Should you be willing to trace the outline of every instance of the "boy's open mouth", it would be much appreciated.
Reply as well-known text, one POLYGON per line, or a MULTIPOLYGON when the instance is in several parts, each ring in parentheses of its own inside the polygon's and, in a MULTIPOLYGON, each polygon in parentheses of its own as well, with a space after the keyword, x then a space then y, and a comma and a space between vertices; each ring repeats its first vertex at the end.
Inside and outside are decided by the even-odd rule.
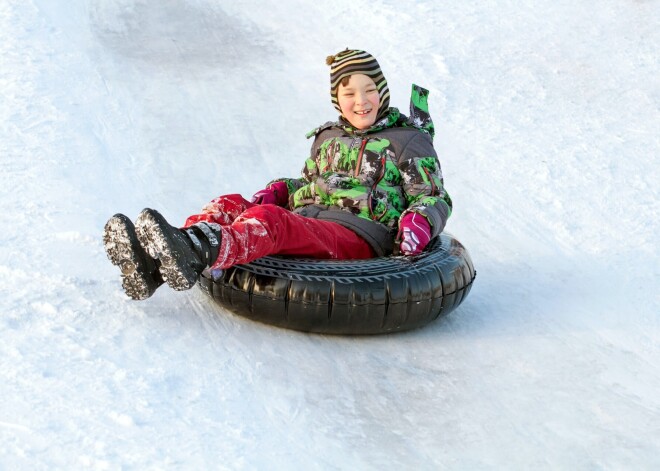
POLYGON ((365 115, 371 112, 371 110, 364 110, 362 111, 355 111, 355 114, 360 115, 365 115))

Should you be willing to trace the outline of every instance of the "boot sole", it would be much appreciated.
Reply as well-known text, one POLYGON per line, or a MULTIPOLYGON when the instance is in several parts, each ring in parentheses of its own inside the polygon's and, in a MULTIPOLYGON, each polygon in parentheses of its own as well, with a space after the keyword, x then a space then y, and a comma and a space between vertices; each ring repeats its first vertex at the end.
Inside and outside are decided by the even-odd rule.
POLYGON ((183 291, 191 289, 196 283, 198 279, 198 274, 185 259, 181 259, 173 244, 173 239, 183 236, 175 232, 159 212, 147 209, 140 214, 136 222, 136 232, 140 243, 150 256, 160 260, 159 270, 164 281, 174 290, 183 291))
POLYGON ((139 243, 133 223, 125 215, 117 214, 108 220, 104 228, 103 242, 105 251, 112 264, 120 268, 122 280, 122 286, 126 294, 134 300, 143 300, 149 298, 155 291, 158 285, 149 275, 145 275, 146 265, 142 248, 139 243))

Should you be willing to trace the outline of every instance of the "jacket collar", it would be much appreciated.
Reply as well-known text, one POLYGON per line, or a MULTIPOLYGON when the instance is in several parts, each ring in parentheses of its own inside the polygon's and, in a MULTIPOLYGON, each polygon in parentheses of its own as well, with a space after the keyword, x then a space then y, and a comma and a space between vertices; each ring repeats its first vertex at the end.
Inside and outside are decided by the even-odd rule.
POLYGON ((388 108, 386 113, 369 128, 365 130, 359 130, 350 125, 351 124, 340 115, 336 122, 329 121, 306 134, 308 138, 314 137, 324 130, 334 127, 340 128, 350 135, 362 136, 394 127, 413 127, 423 132, 429 134, 433 139, 434 133, 434 126, 428 110, 428 99, 429 91, 413 83, 410 102, 410 117, 406 117, 396 108, 392 107, 388 108))
POLYGON ((341 115, 335 125, 342 128, 346 133, 359 136, 374 133, 388 128, 395 127, 403 119, 405 121, 407 118, 401 114, 399 110, 396 108, 391 107, 386 114, 369 128, 364 130, 359 130, 355 128, 341 115))

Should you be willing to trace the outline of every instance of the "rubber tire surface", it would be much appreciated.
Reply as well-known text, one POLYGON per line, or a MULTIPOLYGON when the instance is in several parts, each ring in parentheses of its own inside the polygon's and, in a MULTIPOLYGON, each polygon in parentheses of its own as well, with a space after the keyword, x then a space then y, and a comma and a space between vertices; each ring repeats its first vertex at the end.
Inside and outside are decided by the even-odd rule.
POLYGON ((217 303, 235 313, 260 322, 295 330, 328 334, 377 334, 403 331, 421 327, 458 307, 468 294, 476 275, 472 261, 465 247, 449 233, 441 233, 421 255, 413 257, 383 257, 364 260, 325 260, 269 256, 225 270, 219 279, 213 280, 205 275, 200 278, 199 284, 217 303))

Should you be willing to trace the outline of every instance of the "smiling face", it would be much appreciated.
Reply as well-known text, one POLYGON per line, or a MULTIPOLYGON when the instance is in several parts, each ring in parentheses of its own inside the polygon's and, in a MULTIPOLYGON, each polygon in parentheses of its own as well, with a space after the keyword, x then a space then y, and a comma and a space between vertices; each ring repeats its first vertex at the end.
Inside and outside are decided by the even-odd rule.
POLYGON ((380 97, 375 83, 371 78, 366 75, 360 74, 350 75, 349 82, 345 85, 340 82, 337 92, 337 97, 342 116, 355 128, 361 130, 367 129, 375 123, 378 112, 380 97))

